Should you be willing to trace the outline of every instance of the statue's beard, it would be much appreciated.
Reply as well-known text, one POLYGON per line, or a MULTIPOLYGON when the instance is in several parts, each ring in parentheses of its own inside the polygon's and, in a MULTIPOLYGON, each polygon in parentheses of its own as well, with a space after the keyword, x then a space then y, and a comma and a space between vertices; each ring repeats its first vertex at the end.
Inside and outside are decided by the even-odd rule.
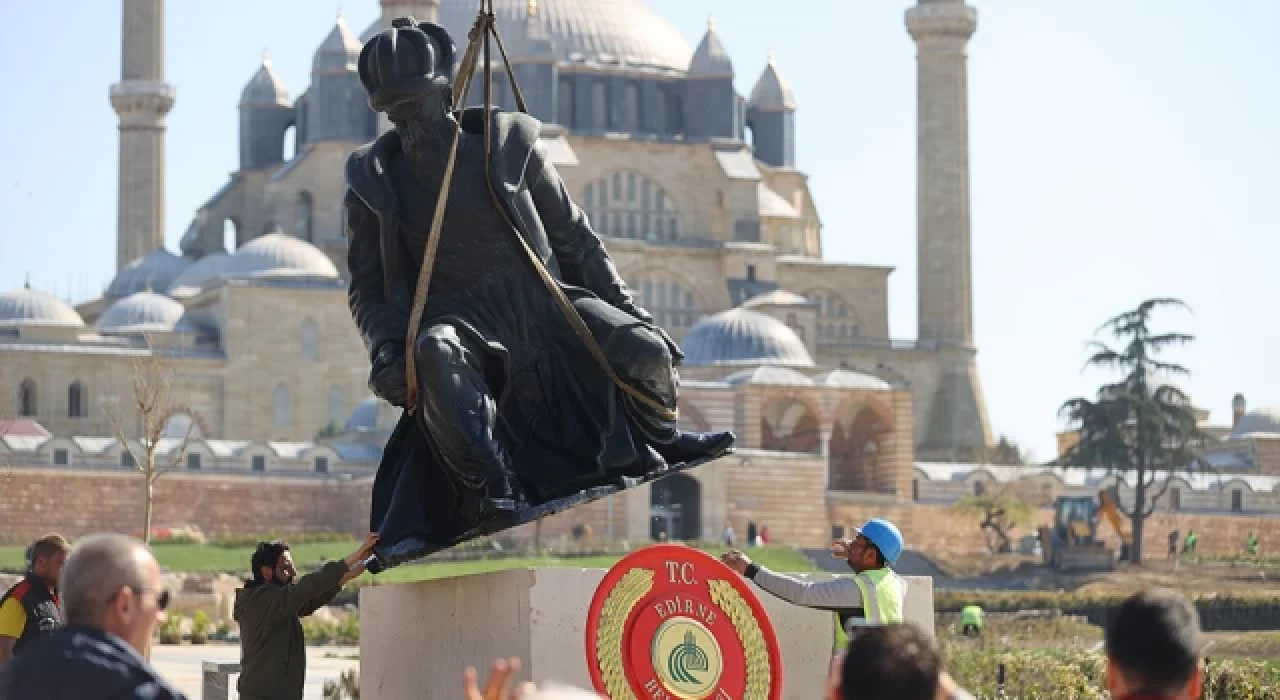
POLYGON ((450 145, 456 126, 447 109, 447 92, 443 90, 433 90, 425 95, 421 101, 405 107, 391 110, 389 116, 399 134, 404 152, 419 163, 431 163, 442 159, 450 145))

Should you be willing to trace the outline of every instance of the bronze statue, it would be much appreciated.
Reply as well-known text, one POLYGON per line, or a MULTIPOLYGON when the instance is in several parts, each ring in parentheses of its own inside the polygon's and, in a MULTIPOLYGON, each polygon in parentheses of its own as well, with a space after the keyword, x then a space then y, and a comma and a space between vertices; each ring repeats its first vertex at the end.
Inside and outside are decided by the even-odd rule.
POLYGON ((404 18, 366 43, 359 58, 359 74, 373 109, 387 114, 395 128, 351 154, 346 166, 351 310, 372 358, 370 386, 377 395, 406 410, 385 449, 374 487, 371 525, 381 535, 374 570, 410 560, 478 535, 499 530, 725 454, 733 443, 733 434, 680 431, 676 419, 680 350, 636 303, 606 251, 537 142, 541 123, 527 114, 493 111, 486 125, 486 109, 454 110, 451 84, 456 48, 443 27, 404 18), (433 257, 427 258, 428 241, 456 134, 456 156, 433 257), (419 325, 409 334, 416 287, 424 259, 433 259, 419 325), (405 372, 410 352, 417 371, 405 372), (413 392, 406 375, 415 373, 413 392))

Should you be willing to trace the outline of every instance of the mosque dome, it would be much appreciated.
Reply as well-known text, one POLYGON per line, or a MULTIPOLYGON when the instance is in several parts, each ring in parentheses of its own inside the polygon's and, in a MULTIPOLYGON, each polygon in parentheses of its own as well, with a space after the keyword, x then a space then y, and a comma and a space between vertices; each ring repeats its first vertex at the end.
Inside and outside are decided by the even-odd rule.
POLYGON ((876 376, 852 370, 841 368, 821 374, 813 378, 815 385, 826 388, 877 390, 892 390, 892 384, 876 376))
MULTIPOLYGON (((560 60, 568 62, 589 62, 683 72, 689 67, 692 52, 686 39, 676 27, 656 12, 643 0, 537 0, 534 19, 540 21, 560 60)), ((474 0, 442 0, 439 9, 440 22, 453 37, 460 56, 465 46, 467 32, 475 20, 477 7, 474 0)), ((494 0, 493 4, 499 32, 505 37, 522 37, 527 31, 526 24, 529 18, 529 0, 494 0)), ((513 42, 512 61, 523 58, 524 42, 513 42)))
MULTIPOLYGON (((313 58, 312 73, 352 72, 357 69, 357 64, 362 45, 348 27, 343 17, 339 15, 334 27, 318 48, 313 58)), ((473 4, 473 18, 475 8, 473 4)))
POLYGON ((218 276, 224 278, 316 277, 330 279, 339 279, 339 272, 328 257, 315 246, 298 238, 277 231, 257 238, 241 247, 227 259, 218 276))
POLYGON ((184 322, 185 309, 182 304, 169 297, 149 291, 141 291, 119 300, 111 305, 96 322, 95 326, 100 333, 138 333, 171 331, 178 330, 180 324, 184 322))
POLYGON ((775 64, 772 56, 770 56, 766 67, 751 92, 748 104, 758 109, 773 110, 796 110, 796 102, 791 88, 788 82, 782 77, 775 64))
POLYGON ((381 430, 391 430, 399 419, 402 409, 398 408, 375 396, 370 396, 358 404, 346 422, 344 428, 344 432, 365 432, 381 430))
POLYGON ((48 326, 81 327, 85 322, 71 306, 51 294, 33 289, 29 285, 20 289, 0 294, 0 327, 35 326, 48 326))
POLYGON ((142 291, 167 290, 179 274, 192 265, 191 261, 173 254, 162 247, 148 254, 131 262, 119 271, 108 286, 105 296, 110 299, 120 299, 142 291))
POLYGON ((686 365, 775 365, 806 368, 815 366, 804 343, 793 330, 773 317, 743 308, 736 308, 702 318, 685 336, 682 343, 686 365))
POLYGON ((243 89, 240 102, 240 107, 286 107, 290 105, 287 89, 274 70, 269 55, 264 55, 260 67, 243 89))
POLYGON ((189 266, 174 278, 166 292, 173 297, 188 297, 199 293, 208 281, 222 277, 227 271, 231 264, 231 256, 224 253, 215 253, 201 258, 189 266))
POLYGON ((1245 437, 1254 434, 1280 434, 1280 405, 1255 409, 1243 415, 1233 428, 1231 434, 1232 439, 1245 437))
POLYGON ((728 376, 724 381, 730 385, 751 384, 758 384, 782 386, 814 386, 814 381, 797 371, 790 368, 766 365, 750 369, 742 370, 728 376))

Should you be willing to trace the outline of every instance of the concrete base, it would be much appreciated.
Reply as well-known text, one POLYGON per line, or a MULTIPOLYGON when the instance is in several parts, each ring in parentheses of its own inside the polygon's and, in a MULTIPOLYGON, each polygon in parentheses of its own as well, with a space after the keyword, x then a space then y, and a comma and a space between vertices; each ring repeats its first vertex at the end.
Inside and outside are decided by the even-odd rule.
MULTIPOLYGON (((523 663, 522 678, 540 683, 551 680, 591 689, 585 647, 585 624, 591 598, 606 572, 602 569, 536 568, 474 575, 424 582, 362 588, 360 595, 361 637, 361 695, 364 700, 454 700, 462 696, 462 671, 467 665, 477 667, 483 680, 491 663, 499 657, 519 657, 523 663)), ((784 700, 811 700, 822 696, 829 665, 833 628, 832 614, 794 607, 756 588, 777 634, 782 654, 784 700)), ((906 618, 933 632, 933 579, 907 576, 909 585, 906 618)), ((827 573, 805 576, 817 581, 831 577, 827 573)))

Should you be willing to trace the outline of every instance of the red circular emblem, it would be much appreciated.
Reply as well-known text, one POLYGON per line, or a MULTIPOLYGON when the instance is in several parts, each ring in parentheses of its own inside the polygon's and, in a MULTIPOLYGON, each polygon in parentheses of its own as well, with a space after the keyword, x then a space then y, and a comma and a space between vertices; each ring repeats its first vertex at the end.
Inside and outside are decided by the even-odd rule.
POLYGON ((739 575, 710 555, 682 545, 653 545, 626 556, 610 569, 593 596, 587 620, 586 647, 589 670, 596 690, 613 700, 779 700, 781 690, 781 664, 777 639, 767 615, 753 592, 739 575))

